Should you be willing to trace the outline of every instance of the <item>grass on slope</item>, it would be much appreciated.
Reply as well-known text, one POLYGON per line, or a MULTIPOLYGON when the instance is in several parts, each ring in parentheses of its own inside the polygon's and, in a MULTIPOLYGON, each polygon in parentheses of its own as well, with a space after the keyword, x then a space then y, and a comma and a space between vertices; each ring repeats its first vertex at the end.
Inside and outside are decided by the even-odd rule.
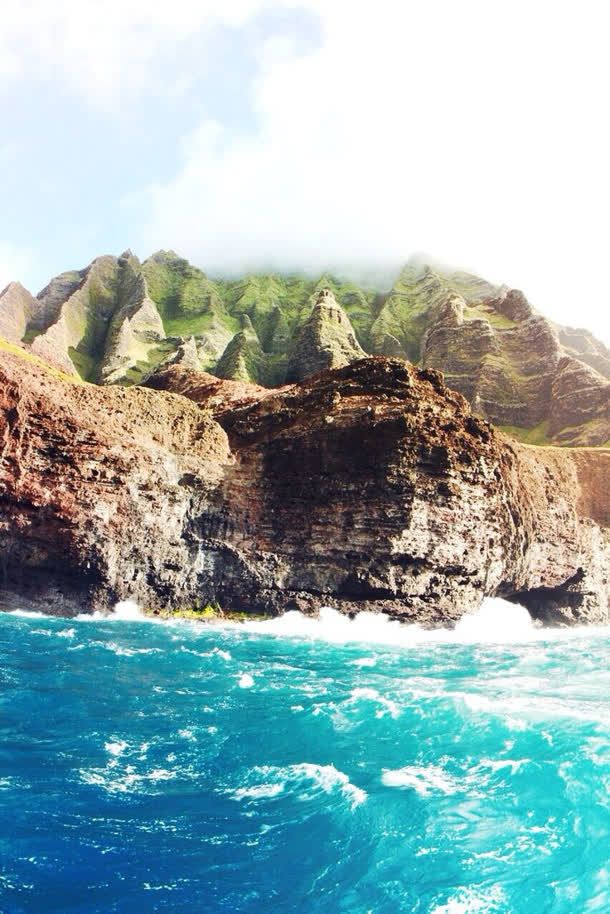
MULTIPOLYGON (((180 337, 187 337, 201 335, 211 328, 217 319, 217 315, 211 311, 190 315, 182 315, 164 318, 164 325, 165 331, 168 336, 180 337)), ((221 323, 234 334, 241 329, 239 320, 233 317, 223 314, 221 323)))
POLYGON ((464 310, 464 320, 478 320, 482 319, 487 321, 495 329, 510 329, 516 327, 517 323, 513 320, 502 314, 490 308, 467 306, 464 310))
POLYGON ((89 354, 78 350, 77 348, 69 347, 68 354, 76 369, 81 378, 86 381, 95 381, 97 363, 95 358, 89 354))
POLYGON ((509 436, 523 443, 541 446, 547 446, 552 444, 549 434, 550 421, 546 420, 538 425, 530 428, 506 425, 497 425, 498 430, 509 436))
POLYGON ((15 344, 0 338, 0 351, 5 351, 37 366, 43 369, 52 376, 60 380, 74 384, 81 385, 87 383, 79 377, 74 375, 70 375, 56 368, 37 356, 15 344))

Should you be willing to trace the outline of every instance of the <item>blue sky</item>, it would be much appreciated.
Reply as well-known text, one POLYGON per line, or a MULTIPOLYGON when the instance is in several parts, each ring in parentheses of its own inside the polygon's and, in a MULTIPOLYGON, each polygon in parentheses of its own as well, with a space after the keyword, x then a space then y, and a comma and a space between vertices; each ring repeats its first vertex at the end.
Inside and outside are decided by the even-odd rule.
POLYGON ((68 74, 49 74, 27 69, 0 94, 3 130, 0 142, 0 169, 4 218, 0 237, 16 254, 16 267, 26 267, 22 279, 37 290, 54 272, 86 264, 100 252, 114 252, 141 244, 147 207, 135 198, 139 190, 154 182, 169 181, 181 165, 181 138, 197 124, 211 119, 220 121, 230 133, 245 135, 257 131, 251 91, 258 67, 257 52, 266 41, 285 39, 296 53, 303 53, 320 40, 318 16, 307 10, 272 8, 258 11, 238 26, 218 20, 180 41, 159 42, 156 47, 151 84, 123 93, 120 81, 108 87, 109 96, 98 98, 86 86, 76 86, 68 74))
POLYGON ((341 0, 230 0, 178 0, 162 6, 139 0, 3 0, 0 24, 0 185, 3 217, 0 226, 0 284, 17 277, 36 292, 55 272, 84 265, 98 254, 131 248, 143 258, 159 247, 172 247, 212 273, 255 268, 393 270, 413 252, 424 251, 436 259, 524 289, 533 304, 560 322, 589 326, 610 343, 607 273, 610 144, 606 124, 606 90, 610 75, 601 5, 588 1, 577 7, 516 2, 500 7, 482 0, 352 3, 341 0))

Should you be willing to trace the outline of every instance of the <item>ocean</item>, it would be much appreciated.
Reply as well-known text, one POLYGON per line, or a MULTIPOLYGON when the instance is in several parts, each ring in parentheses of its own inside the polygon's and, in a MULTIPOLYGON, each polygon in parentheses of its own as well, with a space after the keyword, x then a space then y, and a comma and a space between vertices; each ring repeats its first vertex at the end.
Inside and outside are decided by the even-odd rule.
POLYGON ((610 630, 546 631, 534 628, 525 610, 490 600, 477 615, 462 622, 455 633, 428 633, 364 614, 352 622, 327 609, 318 622, 291 613, 278 621, 219 625, 145 620, 127 604, 113 617, 52 618, 20 611, 0 614, 0 911, 4 914, 110 914, 217 914, 302 912, 310 914, 609 914, 610 902, 610 630))

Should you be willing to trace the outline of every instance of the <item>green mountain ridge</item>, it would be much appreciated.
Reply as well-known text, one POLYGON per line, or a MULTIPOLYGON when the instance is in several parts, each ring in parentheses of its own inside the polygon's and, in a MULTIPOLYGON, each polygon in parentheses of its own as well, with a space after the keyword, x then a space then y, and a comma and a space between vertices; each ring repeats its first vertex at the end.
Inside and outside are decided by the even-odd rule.
POLYGON ((610 439, 609 395, 610 351, 588 331, 559 327, 536 312, 521 293, 460 271, 449 271, 414 260, 406 263, 389 289, 370 288, 328 273, 316 278, 295 274, 252 274, 236 279, 212 278, 173 251, 159 251, 142 262, 128 250, 118 257, 107 255, 96 258, 86 269, 59 274, 35 297, 16 282, 0 293, 0 337, 27 347, 62 370, 94 383, 127 385, 141 383, 165 365, 179 361, 193 371, 207 371, 225 379, 276 386, 304 378, 323 369, 343 366, 367 354, 398 356, 444 372, 448 384, 465 395, 478 412, 514 436, 527 441, 565 445, 601 445, 610 439))

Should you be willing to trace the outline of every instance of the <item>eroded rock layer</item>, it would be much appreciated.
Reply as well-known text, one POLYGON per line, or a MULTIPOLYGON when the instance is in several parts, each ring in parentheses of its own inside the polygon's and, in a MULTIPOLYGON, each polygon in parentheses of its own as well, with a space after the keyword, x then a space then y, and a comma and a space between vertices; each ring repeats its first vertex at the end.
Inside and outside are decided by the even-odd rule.
POLYGON ((601 622, 608 618, 608 494, 603 482, 610 467, 609 451, 544 449, 512 444, 474 414, 464 398, 446 387, 438 371, 416 368, 399 359, 368 358, 276 391, 211 377, 177 363, 156 378, 157 385, 179 391, 109 388, 65 382, 36 362, 5 353, 0 374, 0 547, 3 588, 50 606, 94 609, 129 597, 150 608, 193 607, 217 600, 223 608, 278 613, 294 607, 311 612, 328 604, 349 612, 367 609, 427 625, 450 624, 488 595, 500 594, 526 602, 535 614, 550 621, 601 622))

